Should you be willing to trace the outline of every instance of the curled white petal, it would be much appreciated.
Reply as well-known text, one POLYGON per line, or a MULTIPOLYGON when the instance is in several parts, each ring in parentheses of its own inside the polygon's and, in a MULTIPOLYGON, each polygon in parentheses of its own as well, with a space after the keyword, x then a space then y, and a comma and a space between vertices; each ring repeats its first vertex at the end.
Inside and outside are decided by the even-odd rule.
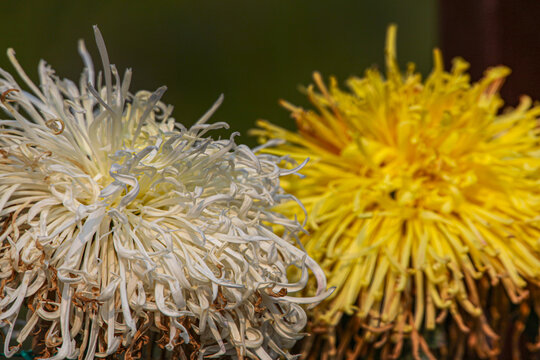
POLYGON ((13 323, 26 301, 31 311, 28 322, 16 339, 20 344, 42 320, 48 322, 48 330, 41 339, 49 350, 49 359, 79 358, 89 359, 125 352, 134 357, 146 331, 159 331, 164 337, 163 348, 215 358, 243 356, 270 359, 278 357, 294 358, 287 352, 300 337, 307 320, 302 304, 315 304, 330 294, 323 272, 297 243, 298 234, 304 231, 302 225, 273 211, 273 207, 291 198, 280 186, 280 177, 295 173, 305 164, 288 171, 277 166, 283 158, 256 154, 247 147, 235 143, 236 132, 227 139, 215 140, 205 135, 212 130, 229 126, 225 123, 206 124, 223 100, 223 96, 189 129, 171 119, 172 108, 160 102, 166 87, 132 94, 128 93, 131 71, 126 71, 123 81, 114 65, 110 65, 102 36, 96 27, 95 34, 104 70, 97 73, 83 43, 78 44, 85 67, 79 84, 58 78, 45 62, 39 64, 40 86, 33 84, 10 52, 9 56, 30 92, 23 91, 10 74, 0 69, 1 106, 8 118, 0 120, 0 280, 0 318, 8 326, 5 350, 9 355, 13 323), (308 286, 311 272, 317 288, 316 297, 304 298, 290 296, 308 286), (294 282, 288 278, 287 271, 291 266, 301 270, 301 277, 294 282))

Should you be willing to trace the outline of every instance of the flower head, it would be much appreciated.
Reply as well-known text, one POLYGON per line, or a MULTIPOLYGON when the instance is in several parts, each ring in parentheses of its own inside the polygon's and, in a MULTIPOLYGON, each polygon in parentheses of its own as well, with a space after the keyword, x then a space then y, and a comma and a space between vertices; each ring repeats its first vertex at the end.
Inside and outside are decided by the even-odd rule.
POLYGON ((132 71, 127 70, 121 80, 115 65, 110 65, 100 31, 94 28, 104 68, 97 77, 91 59, 81 41, 79 50, 85 64, 79 85, 56 76, 43 60, 39 66, 40 87, 34 85, 15 60, 13 50, 8 51, 8 56, 31 92, 24 91, 9 73, 0 69, 0 88, 2 108, 11 118, 0 121, 0 319, 7 330, 4 351, 10 357, 36 328, 40 328, 45 357, 91 359, 124 352, 127 359, 137 356, 143 344, 148 341, 147 331, 161 332, 160 345, 178 353, 179 358, 190 356, 270 358, 280 356, 291 357, 287 351, 301 335, 307 317, 300 304, 317 302, 327 296, 325 277, 317 264, 295 245, 303 227, 270 209, 289 197, 280 186, 279 177, 292 172, 276 166, 282 160, 272 155, 256 155, 244 145, 236 145, 233 138, 218 141, 206 136, 208 131, 229 126, 224 123, 206 124, 222 98, 193 126, 187 129, 170 117, 173 108, 160 102, 165 86, 153 92, 141 91, 133 95, 128 90, 132 71), (315 297, 304 298, 289 295, 303 289, 308 279, 308 268, 315 275, 318 289, 315 297), (30 309, 26 324, 15 340, 18 346, 10 347, 15 322, 25 302, 30 309), (292 284, 285 275, 290 267, 301 269, 303 277, 292 284), (270 229, 277 223, 282 229, 279 236, 270 229))
MULTIPOLYGON (((404 335, 410 336, 415 355, 421 346, 427 354, 427 343, 420 335, 442 323, 448 313, 461 332, 470 332, 469 339, 481 356, 497 349, 497 338, 488 323, 499 315, 488 313, 491 298, 480 295, 501 286, 515 304, 528 296, 527 284, 540 284, 540 133, 537 123, 540 107, 531 107, 531 99, 524 97, 517 108, 500 114, 503 103, 497 91, 509 70, 503 67, 489 69, 478 83, 471 84, 466 71, 468 64, 457 58, 450 72, 444 71, 440 52, 434 51, 434 71, 423 81, 412 65, 402 75, 395 60, 395 26, 388 33, 386 53, 386 77, 374 69, 368 70, 363 78, 350 78, 347 83, 351 91, 342 91, 333 78, 328 89, 317 73, 314 77, 320 93, 310 86, 306 92, 317 110, 307 110, 284 103, 296 121, 298 132, 291 132, 261 120, 255 133, 264 141, 281 138, 282 144, 266 149, 270 154, 290 155, 299 162, 308 156, 311 160, 302 171, 306 179, 292 178, 283 183, 285 188, 303 202, 309 215, 307 228, 311 234, 302 238, 306 250, 325 270, 330 285, 338 289, 314 313, 318 325, 328 325, 330 336, 340 335, 335 340, 339 358, 349 350, 356 354, 363 350, 361 344, 378 338, 386 356, 400 354, 404 335), (363 334, 356 347, 347 343, 362 329, 363 334)), ((282 211, 290 216, 293 212, 292 207, 282 206, 282 211)))

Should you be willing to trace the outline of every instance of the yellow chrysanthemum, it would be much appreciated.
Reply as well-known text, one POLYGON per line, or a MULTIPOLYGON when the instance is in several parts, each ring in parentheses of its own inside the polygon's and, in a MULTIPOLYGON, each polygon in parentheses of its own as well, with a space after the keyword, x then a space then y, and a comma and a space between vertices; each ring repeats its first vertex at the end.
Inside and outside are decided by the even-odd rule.
MULTIPOLYGON (((307 251, 325 269, 330 285, 338 288, 315 314, 315 324, 326 325, 328 344, 336 350, 339 359, 347 353, 353 358, 362 353, 362 343, 379 339, 383 357, 399 356, 405 337, 410 336, 413 354, 418 357, 420 347, 429 357, 428 344, 421 335, 443 323, 447 313, 461 332, 469 332, 469 342, 481 357, 493 354, 498 348, 497 336, 491 329, 497 315, 486 310, 491 306, 481 292, 503 288, 512 302, 517 303, 528 296, 528 286, 540 281, 540 139, 537 124, 540 107, 531 107, 531 100, 524 97, 517 108, 500 114, 502 102, 497 90, 510 71, 503 67, 489 69, 478 83, 471 84, 467 73, 468 63, 456 58, 450 72, 444 71, 441 54, 434 50, 434 70, 424 82, 411 65, 402 75, 395 59, 395 27, 389 27, 386 49, 387 76, 374 69, 368 70, 363 78, 350 78, 347 83, 351 91, 340 90, 334 78, 326 89, 319 74, 313 75, 320 93, 311 87, 306 91, 317 111, 302 109, 284 102, 296 121, 299 132, 291 132, 264 121, 253 132, 262 142, 276 138, 265 151, 278 155, 291 154, 298 162, 310 157, 309 164, 303 169, 304 179, 291 177, 283 186, 305 204, 310 234, 302 239, 307 251), (350 338, 364 328, 362 337, 352 344, 350 338)), ((296 208, 292 204, 281 209, 292 217, 296 208)))

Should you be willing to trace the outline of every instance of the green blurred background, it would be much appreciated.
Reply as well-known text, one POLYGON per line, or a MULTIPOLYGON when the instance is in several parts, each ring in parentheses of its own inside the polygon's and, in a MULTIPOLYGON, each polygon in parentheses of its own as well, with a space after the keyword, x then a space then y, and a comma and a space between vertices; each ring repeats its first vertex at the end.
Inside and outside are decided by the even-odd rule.
MULTIPOLYGON (((247 130, 252 127, 256 119, 263 118, 290 128, 294 126, 287 112, 276 103, 282 98, 299 105, 308 105, 298 88, 311 83, 312 71, 320 71, 325 78, 334 74, 341 81, 352 74, 361 75, 368 66, 383 66, 384 37, 387 25, 392 22, 398 23, 398 54, 401 65, 414 61, 422 73, 428 74, 431 64, 431 49, 437 45, 437 0, 400 1, 396 0, 363 1, 355 0, 271 0, 128 1, 122 0, 96 1, 10 1, 2 4, 2 33, 0 40, 0 49, 14 48, 18 59, 32 78, 36 79, 37 61, 44 59, 53 66, 59 76, 78 81, 82 63, 77 52, 77 39, 83 38, 93 56, 96 67, 101 68, 91 26, 97 23, 105 39, 111 60, 122 72, 127 67, 133 68, 132 92, 142 89, 153 90, 162 85, 169 86, 163 101, 175 105, 174 118, 188 126, 196 121, 223 92, 226 99, 212 121, 228 121, 233 130, 242 132, 238 141, 254 146, 255 141, 247 136, 247 130)), ((13 73, 6 56, 1 56, 0 66, 13 73)))

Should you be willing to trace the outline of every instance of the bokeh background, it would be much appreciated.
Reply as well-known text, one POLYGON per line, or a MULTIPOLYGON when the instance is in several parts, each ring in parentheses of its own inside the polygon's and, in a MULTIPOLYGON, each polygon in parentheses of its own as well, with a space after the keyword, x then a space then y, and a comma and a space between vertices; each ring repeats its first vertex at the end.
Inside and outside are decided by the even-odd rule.
MULTIPOLYGON (((77 40, 82 38, 93 55, 96 67, 101 68, 91 26, 97 23, 105 39, 111 62, 117 65, 121 73, 127 66, 134 69, 131 91, 143 89, 153 90, 162 85, 169 86, 163 100, 175 106, 174 118, 189 127, 208 109, 222 92, 226 99, 212 121, 226 121, 243 136, 236 140, 254 146, 255 140, 247 135, 247 130, 253 126, 256 119, 264 118, 292 129, 294 125, 287 112, 277 104, 282 98, 299 105, 306 105, 306 99, 299 89, 311 83, 312 72, 318 70, 327 78, 334 74, 340 81, 353 74, 360 75, 370 66, 383 66, 385 31, 390 22, 398 24, 398 54, 401 65, 413 61, 424 75, 431 67, 432 48, 438 44, 437 0, 396 1, 392 0, 353 1, 349 0, 235 0, 165 1, 87 0, 69 1, 49 0, 45 1, 11 1, 2 3, 0 49, 14 48, 18 59, 30 76, 37 81, 37 63, 42 58, 54 67, 58 76, 78 80, 82 66, 77 50, 77 40)), ((13 72, 6 56, 0 56, 0 67, 13 72)))

